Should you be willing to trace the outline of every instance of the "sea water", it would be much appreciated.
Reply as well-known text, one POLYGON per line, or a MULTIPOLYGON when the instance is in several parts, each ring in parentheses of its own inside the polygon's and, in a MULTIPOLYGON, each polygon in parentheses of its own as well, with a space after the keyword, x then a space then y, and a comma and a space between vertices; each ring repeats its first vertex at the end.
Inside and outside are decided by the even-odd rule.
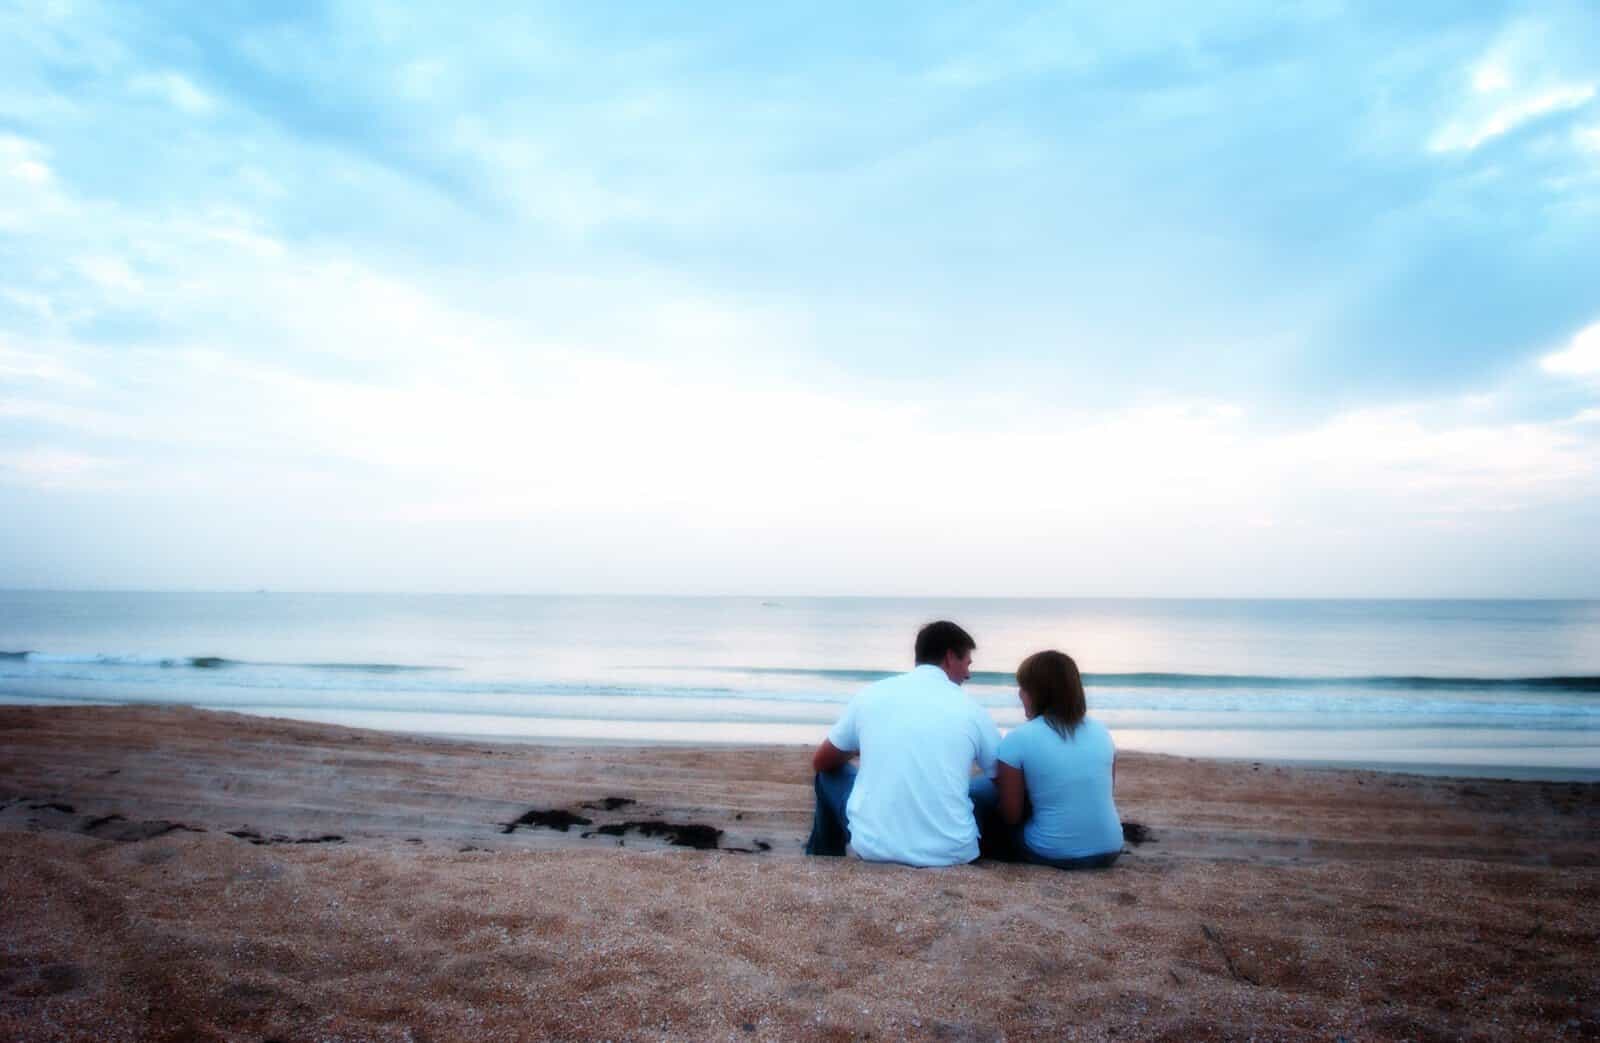
POLYGON ((1055 647, 1075 656, 1085 676, 1091 713, 1111 727, 1121 748, 1190 755, 1354 765, 1464 774, 1600 779, 1600 601, 1163 600, 581 597, 244 593, 69 593, 0 591, 0 701, 16 703, 173 703, 375 728, 516 740, 813 744, 863 684, 911 666, 914 631, 932 618, 953 618, 979 643, 967 689, 1005 729, 1022 721, 1012 671, 1032 651, 1055 647))

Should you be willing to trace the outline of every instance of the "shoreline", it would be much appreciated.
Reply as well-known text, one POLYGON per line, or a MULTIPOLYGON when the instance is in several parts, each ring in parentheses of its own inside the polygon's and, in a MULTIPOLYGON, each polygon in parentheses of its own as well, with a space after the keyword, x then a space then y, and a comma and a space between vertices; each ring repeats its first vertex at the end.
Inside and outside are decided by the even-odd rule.
POLYGON ((1486 1039, 1600 1035, 1600 785, 1447 778, 1125 754, 1116 789, 1121 818, 1148 831, 1112 869, 1088 874, 992 863, 927 870, 801 855, 811 813, 807 748, 555 746, 448 740, 173 707, 0 708, 0 937, 0 1036, 11 1038, 709 1039, 876 1038, 1000 1040, 1245 1038, 1486 1039))
MULTIPOLYGON (((1231 756, 1200 756, 1127 748, 1118 750, 1119 757, 1124 754, 1241 765, 1259 765, 1309 771, 1338 771, 1470 781, 1538 782, 1600 784, 1600 768, 1493 767, 1499 774, 1474 774, 1473 765, 1444 763, 1364 761, 1231 756)), ((551 747, 575 746, 625 750, 663 748, 767 749, 804 752, 808 757, 816 744, 792 743, 696 743, 685 740, 626 741, 601 738, 541 736, 488 736, 441 732, 395 732, 387 733, 471 744, 489 741, 506 744, 551 747)))
MULTIPOLYGON (((1121 753, 1172 756, 1211 761, 1268 764, 1312 770, 1354 770, 1435 777, 1590 783, 1600 782, 1600 737, 1593 743, 1558 742, 1567 733, 1520 729, 1486 730, 1479 743, 1437 746, 1438 759, 1420 756, 1443 732, 1400 729, 1361 729, 1298 731, 1274 728, 1204 729, 1155 729, 1109 725, 1121 753), (1388 756, 1373 756, 1373 739, 1396 741, 1403 735, 1413 744, 1393 747, 1388 756), (1300 738, 1301 753, 1271 749, 1271 741, 1282 743, 1287 733, 1300 738), (1516 743, 1536 734, 1550 741, 1516 743), (1495 736, 1503 741, 1482 745, 1495 736)), ((469 712, 372 710, 359 708, 283 708, 151 700, 135 702, 0 695, 0 705, 64 709, 80 707, 175 707, 414 736, 428 736, 466 742, 546 746, 812 749, 826 732, 828 722, 651 720, 511 715, 469 712)))

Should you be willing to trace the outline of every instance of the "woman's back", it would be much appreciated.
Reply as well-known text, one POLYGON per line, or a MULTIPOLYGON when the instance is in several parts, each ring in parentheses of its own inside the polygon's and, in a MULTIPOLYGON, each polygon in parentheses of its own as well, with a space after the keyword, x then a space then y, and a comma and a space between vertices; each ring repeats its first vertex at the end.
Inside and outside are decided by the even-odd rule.
POLYGON ((1069 736, 1062 736, 1042 714, 1007 734, 999 746, 998 759, 1021 770, 1032 811, 1023 828, 1023 840, 1035 855, 1053 859, 1074 859, 1120 851, 1123 833, 1113 797, 1114 744, 1107 728, 1090 718, 1083 719, 1069 736))

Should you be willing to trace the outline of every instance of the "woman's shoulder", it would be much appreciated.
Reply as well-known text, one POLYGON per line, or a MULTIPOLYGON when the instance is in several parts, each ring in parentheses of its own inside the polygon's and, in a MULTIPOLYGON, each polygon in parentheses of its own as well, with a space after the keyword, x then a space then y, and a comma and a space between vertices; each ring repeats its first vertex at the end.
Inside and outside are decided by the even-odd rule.
POLYGON ((1040 718, 1034 718, 1008 728, 1003 737, 1002 742, 1009 742, 1014 745, 1028 741, 1033 733, 1035 725, 1039 722, 1040 718))
POLYGON ((1091 717, 1085 717, 1079 726, 1079 731, 1092 738, 1094 741, 1114 746, 1114 741, 1108 728, 1101 722, 1091 717))
POLYGON ((1054 733, 1045 718, 1041 716, 1024 722, 1008 730, 1001 740, 1002 749, 1009 751, 1035 747, 1045 736, 1041 732, 1054 733))

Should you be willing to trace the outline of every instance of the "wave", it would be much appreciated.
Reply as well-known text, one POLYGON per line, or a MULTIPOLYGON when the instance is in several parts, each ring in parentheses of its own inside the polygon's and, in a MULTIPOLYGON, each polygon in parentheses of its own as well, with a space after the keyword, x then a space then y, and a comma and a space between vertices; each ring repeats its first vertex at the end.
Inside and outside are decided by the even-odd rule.
POLYGON ((219 656, 168 656, 104 653, 80 654, 57 654, 32 651, 0 651, 0 660, 20 661, 32 664, 179 668, 214 670, 248 666, 284 668, 299 670, 319 670, 382 674, 449 671, 457 668, 442 666, 379 663, 323 663, 263 662, 232 659, 219 656))
MULTIPOLYGON (((594 698, 654 696, 670 698, 717 698, 750 694, 725 686, 670 686, 651 683, 635 684, 604 681, 465 677, 460 667, 365 663, 281 663, 226 659, 219 657, 168 657, 117 655, 48 655, 13 653, 0 658, 20 666, 0 665, 0 694, 18 685, 71 684, 114 687, 119 693, 156 687, 180 692, 291 691, 357 694, 364 692, 394 692, 426 697, 539 696, 594 698), (176 676, 168 668, 195 667, 176 676)), ((845 694, 814 697, 779 695, 779 701, 844 702, 845 694)))
MULTIPOLYGON (((1600 676, 1572 675, 1510 678, 1460 677, 1419 675, 1322 676, 1287 676, 1231 674, 1195 674, 1170 672, 1084 673, 1085 685, 1113 688, 1216 689, 1282 689, 1361 688, 1391 690, 1506 691, 1600 693, 1600 676)), ((757 675, 780 675, 865 683, 869 683, 896 675, 896 671, 762 667, 741 667, 732 670, 757 675)), ((974 684, 1005 687, 1015 685, 1014 673, 977 671, 969 677, 974 684)))
MULTIPOLYGON (((674 667, 645 668, 652 676, 629 678, 626 666, 607 678, 542 678, 524 675, 482 676, 467 668, 370 662, 263 663, 217 656, 79 655, 0 652, 0 696, 37 692, 59 696, 71 690, 89 699, 138 700, 160 690, 156 701, 273 705, 305 699, 322 706, 407 705, 415 709, 456 711, 474 705, 517 715, 530 699, 572 703, 572 715, 583 716, 611 700, 711 700, 695 713, 726 714, 733 703, 786 703, 801 713, 797 704, 844 704, 864 683, 893 675, 890 671, 748 667, 698 668, 701 676, 686 684, 670 683, 674 667), (761 682, 762 675, 796 677, 801 683, 761 682)), ((1272 716, 1312 715, 1320 719, 1465 719, 1542 722, 1587 729, 1600 719, 1600 678, 1581 676, 1523 678, 1388 676, 1333 678, 1140 672, 1087 675, 1095 710, 1135 713, 1272 716)), ((969 695, 992 711, 1006 714, 1017 706, 1010 675, 997 672, 974 673, 969 695)))
MULTIPOLYGON (((1305 676, 1163 672, 1085 673, 1085 685, 1114 689, 1297 690, 1341 688, 1401 691, 1600 693, 1600 675, 1565 675, 1522 677, 1404 675, 1305 676)), ((289 662, 244 660, 212 655, 176 656, 118 653, 63 654, 28 651, 0 651, 0 660, 40 665, 119 667, 148 667, 221 671, 244 667, 382 675, 457 672, 460 668, 451 666, 370 662, 289 662)), ((897 675, 898 671, 750 666, 738 667, 671 667, 665 670, 695 669, 755 676, 784 676, 863 685, 897 675)), ((1014 674, 995 671, 976 671, 969 678, 975 686, 1014 687, 1014 674)))
MULTIPOLYGON (((180 704, 255 712, 307 710, 488 715, 523 718, 751 722, 824 725, 835 719, 843 700, 802 697, 792 694, 660 689, 621 690, 577 685, 526 684, 513 686, 407 689, 388 686, 351 690, 209 685, 185 690, 154 686, 116 686, 112 691, 93 691, 55 678, 18 685, 0 685, 0 703, 16 699, 79 703, 180 704)), ((1485 705, 1457 700, 1371 696, 1357 704, 1309 693, 1287 698, 1260 693, 1239 693, 1199 702, 1176 691, 1163 695, 1123 693, 1097 698, 1092 711, 1112 728, 1295 730, 1357 728, 1558 730, 1579 736, 1600 731, 1600 707, 1505 703, 1485 705)), ((1021 723, 1021 713, 1013 697, 980 699, 1004 727, 1021 723)))
MULTIPOLYGON (((441 714, 466 717, 506 717, 536 720, 601 720, 640 723, 695 722, 828 725, 834 718, 834 713, 770 713, 739 708, 737 699, 711 715, 693 708, 675 712, 671 705, 654 705, 641 712, 625 701, 616 704, 586 703, 572 708, 530 705, 513 701, 474 703, 442 703, 412 700, 361 699, 332 703, 320 698, 296 698, 294 694, 228 695, 219 691, 188 697, 121 692, 114 697, 66 691, 33 691, 18 693, 24 698, 78 705, 194 706, 199 708, 254 713, 285 711, 349 712, 399 714, 441 714)), ((8 693, 0 693, 0 704, 8 693)))

